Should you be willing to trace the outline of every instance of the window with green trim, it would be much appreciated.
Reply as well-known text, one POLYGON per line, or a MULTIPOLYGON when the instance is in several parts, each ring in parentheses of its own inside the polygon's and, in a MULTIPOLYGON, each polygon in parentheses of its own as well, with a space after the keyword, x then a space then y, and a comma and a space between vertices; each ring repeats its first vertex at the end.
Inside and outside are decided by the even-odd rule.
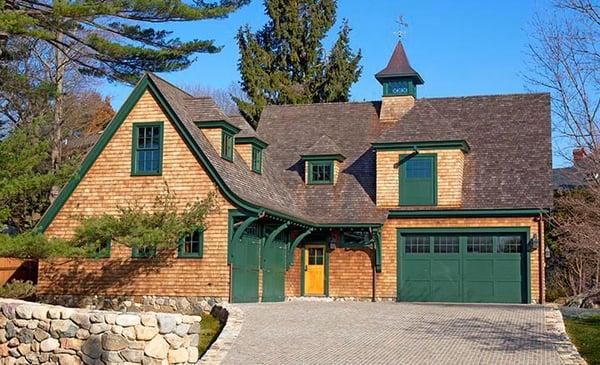
POLYGON ((204 230, 198 229, 192 233, 185 235, 182 239, 180 243, 179 250, 179 257, 186 258, 201 258, 203 255, 203 236, 204 230))
POLYGON ((411 156, 400 156, 400 179, 399 177, 400 185, 400 205, 436 205, 437 201, 437 174, 436 170, 437 156, 433 154, 419 154, 411 156))
POLYGON ((308 161, 308 184, 333 184, 333 175, 334 171, 333 165, 333 161, 308 161))
POLYGON ((234 138, 233 134, 231 134, 223 129, 222 133, 221 154, 222 158, 227 159, 225 160, 233 161, 234 138))
POLYGON ((163 123, 134 123, 133 129, 132 154, 132 175, 160 175, 162 171, 163 127, 163 123))
POLYGON ((132 250, 132 257, 135 258, 150 258, 156 255, 156 249, 155 247, 151 247, 145 246, 147 247, 133 247, 132 250))
POLYGON ((257 173, 261 173, 262 171, 262 151, 263 150, 258 147, 254 146, 252 146, 252 171, 256 172, 257 173))
POLYGON ((105 242, 101 243, 99 247, 93 247, 95 246, 91 241, 88 245, 88 251, 89 257, 97 259, 102 258, 110 258, 110 252, 111 244, 110 240, 105 242))

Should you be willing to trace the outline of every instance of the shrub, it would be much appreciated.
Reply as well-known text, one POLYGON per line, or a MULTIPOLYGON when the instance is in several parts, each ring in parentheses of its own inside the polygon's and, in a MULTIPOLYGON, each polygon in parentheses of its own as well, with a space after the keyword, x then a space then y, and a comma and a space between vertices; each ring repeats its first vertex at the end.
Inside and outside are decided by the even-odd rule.
POLYGON ((35 294, 36 290, 36 286, 30 281, 12 280, 11 282, 6 284, 0 288, 0 297, 4 298, 23 299, 30 298, 35 294))

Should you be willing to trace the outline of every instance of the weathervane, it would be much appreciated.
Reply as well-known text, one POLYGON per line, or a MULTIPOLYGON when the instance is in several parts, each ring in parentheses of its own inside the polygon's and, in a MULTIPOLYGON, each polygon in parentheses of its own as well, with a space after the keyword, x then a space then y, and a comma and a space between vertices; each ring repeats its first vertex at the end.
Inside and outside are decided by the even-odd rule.
POLYGON ((406 35, 408 26, 408 23, 405 21, 404 16, 400 15, 396 21, 398 25, 398 30, 394 33, 400 40, 406 35))

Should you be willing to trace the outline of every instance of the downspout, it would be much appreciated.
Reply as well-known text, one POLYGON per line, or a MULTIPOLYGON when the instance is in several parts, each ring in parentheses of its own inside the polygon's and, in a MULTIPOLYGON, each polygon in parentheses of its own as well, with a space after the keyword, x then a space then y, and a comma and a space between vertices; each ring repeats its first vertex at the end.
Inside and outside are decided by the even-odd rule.
POLYGON ((376 249, 377 251, 377 245, 375 241, 376 239, 372 228, 369 229, 370 233, 372 242, 372 247, 371 251, 372 255, 371 259, 372 263, 372 302, 376 302, 376 273, 377 267, 376 263, 377 255, 376 249))
POLYGON ((541 304, 545 304, 545 266, 546 266, 544 253, 545 251, 545 241, 544 232, 543 215, 541 212, 538 219, 538 234, 540 238, 540 244, 538 249, 539 263, 539 297, 540 295, 539 302, 541 304))

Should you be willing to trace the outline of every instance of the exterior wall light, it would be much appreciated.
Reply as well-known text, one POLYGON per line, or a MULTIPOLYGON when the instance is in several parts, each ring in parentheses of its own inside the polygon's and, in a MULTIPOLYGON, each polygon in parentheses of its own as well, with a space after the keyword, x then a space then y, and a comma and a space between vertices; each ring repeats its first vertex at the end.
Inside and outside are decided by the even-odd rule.
POLYGON ((531 250, 537 250, 539 247, 540 241, 537 234, 534 234, 531 240, 530 239, 530 244, 531 250))
POLYGON ((548 245, 547 247, 546 245, 545 250, 545 257, 546 259, 550 259, 551 257, 551 250, 548 245))

